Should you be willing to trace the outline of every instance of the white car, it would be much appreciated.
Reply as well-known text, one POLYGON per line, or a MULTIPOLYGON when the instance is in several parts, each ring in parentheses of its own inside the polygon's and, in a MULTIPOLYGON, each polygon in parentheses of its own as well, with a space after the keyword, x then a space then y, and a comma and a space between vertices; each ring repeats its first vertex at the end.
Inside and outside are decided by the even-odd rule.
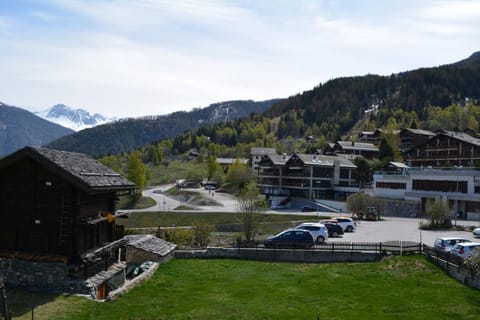
POLYGON ((337 224, 341 226, 345 233, 346 232, 351 232, 355 231, 357 226, 355 221, 351 218, 347 217, 337 217, 332 219, 330 219, 337 222, 337 224))
POLYGON ((451 250, 456 244, 461 243, 468 243, 473 241, 467 239, 456 237, 444 237, 442 238, 437 238, 434 243, 434 248, 438 250, 446 252, 450 252, 451 250))
POLYGON ((328 240, 328 231, 324 224, 318 223, 301 223, 294 228, 297 229, 306 230, 311 233, 316 243, 322 243, 328 240))
POLYGON ((450 252, 452 254, 461 257, 465 259, 469 257, 473 252, 475 250, 480 250, 480 243, 470 242, 468 243, 459 243, 454 246, 450 252))
POLYGON ((475 228, 473 231, 473 237, 480 237, 480 226, 479 228, 475 228))

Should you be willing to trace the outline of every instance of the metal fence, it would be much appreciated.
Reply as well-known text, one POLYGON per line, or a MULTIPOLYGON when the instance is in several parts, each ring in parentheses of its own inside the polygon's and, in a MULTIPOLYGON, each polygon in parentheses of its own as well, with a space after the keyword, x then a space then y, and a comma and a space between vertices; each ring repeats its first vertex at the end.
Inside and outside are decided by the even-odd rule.
POLYGON ((318 244, 314 246, 314 250, 331 251, 333 252, 338 251, 365 252, 386 253, 398 254, 415 253, 422 253, 422 247, 420 243, 408 241, 389 241, 387 242, 327 242, 322 244, 318 244))
MULTIPOLYGON (((305 250, 338 252, 347 252, 358 253, 365 252, 384 253, 397 254, 418 253, 422 253, 422 244, 410 241, 397 241, 375 242, 362 242, 331 241, 319 244, 316 244, 310 249, 305 250)), ((263 245, 259 242, 256 242, 247 244, 243 243, 236 244, 238 248, 249 248, 264 249, 263 245)), ((297 248, 292 248, 284 247, 281 249, 299 249, 297 248)))

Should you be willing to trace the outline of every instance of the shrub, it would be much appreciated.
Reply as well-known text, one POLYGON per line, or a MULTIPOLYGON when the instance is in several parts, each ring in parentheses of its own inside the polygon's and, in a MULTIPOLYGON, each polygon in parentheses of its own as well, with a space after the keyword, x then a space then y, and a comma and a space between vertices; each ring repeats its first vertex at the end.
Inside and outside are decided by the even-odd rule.
POLYGON ((210 240, 210 233, 214 231, 214 227, 212 225, 205 223, 198 223, 193 226, 193 231, 194 245, 201 247, 205 247, 209 244, 210 240))

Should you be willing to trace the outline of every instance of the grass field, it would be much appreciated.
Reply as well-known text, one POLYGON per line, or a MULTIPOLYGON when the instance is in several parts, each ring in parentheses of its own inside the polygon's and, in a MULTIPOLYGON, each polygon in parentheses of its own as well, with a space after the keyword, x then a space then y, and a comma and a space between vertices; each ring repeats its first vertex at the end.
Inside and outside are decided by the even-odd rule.
MULTIPOLYGON (((419 255, 415 256, 393 257, 374 263, 310 264, 275 263, 233 260, 187 260, 175 259, 161 266, 152 278, 113 302, 101 303, 74 296, 43 296, 39 293, 10 292, 10 297, 15 295, 17 300, 31 301, 42 301, 35 309, 36 319, 230 319, 432 319, 478 319, 480 312, 480 292, 470 289, 450 278, 441 270, 419 255)), ((21 314, 14 309, 16 319, 32 319, 27 301, 24 306, 9 303, 21 310, 21 314)))
MULTIPOLYGON (((238 215, 236 213, 226 212, 206 212, 200 211, 198 212, 136 212, 129 215, 128 219, 122 220, 122 223, 128 228, 139 228, 157 226, 168 227, 173 225, 178 226, 190 226, 196 223, 206 223, 214 225, 219 224, 234 224, 240 222, 238 215)), ((261 218, 261 223, 270 223, 296 221, 300 220, 305 221, 317 221, 323 217, 311 216, 285 215, 265 214, 261 218)))

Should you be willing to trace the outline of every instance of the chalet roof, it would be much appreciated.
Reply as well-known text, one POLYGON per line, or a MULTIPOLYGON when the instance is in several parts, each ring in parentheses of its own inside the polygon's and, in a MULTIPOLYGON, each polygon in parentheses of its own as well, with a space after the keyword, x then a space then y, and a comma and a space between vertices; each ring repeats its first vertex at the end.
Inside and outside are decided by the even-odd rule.
POLYGON ((176 248, 175 244, 171 243, 152 235, 128 235, 124 237, 127 241, 126 245, 148 252, 153 253, 159 256, 165 256, 172 252, 176 248))
POLYGON ((456 139, 479 146, 480 146, 480 139, 473 137, 470 135, 466 133, 462 132, 458 132, 452 131, 443 130, 438 134, 443 134, 456 139))
POLYGON ((92 158, 84 154, 37 147, 26 147, 1 159, 0 160, 0 170, 22 159, 28 158, 56 172, 61 176, 87 193, 108 190, 110 191, 131 190, 135 189, 135 184, 116 172, 92 158))
POLYGON ((362 142, 342 141, 337 141, 337 145, 338 145, 344 150, 354 150, 363 151, 378 152, 378 148, 374 145, 375 144, 362 142))
POLYGON ((433 136, 437 135, 435 133, 429 130, 417 129, 408 128, 404 128, 401 132, 401 133, 407 131, 417 135, 433 136))
POLYGON ((278 165, 285 165, 286 162, 287 164, 288 158, 289 160, 292 156, 280 154, 269 154, 268 157, 272 160, 273 164, 278 165))
POLYGON ((402 169, 406 169, 410 168, 409 166, 403 163, 399 162, 389 162, 389 166, 396 168, 402 169))
POLYGON ((311 154, 296 154, 301 161, 306 165, 319 166, 329 166, 333 167, 336 161, 338 161, 341 167, 357 168, 349 159, 344 157, 332 156, 319 155, 311 154))
POLYGON ((216 161, 218 164, 231 165, 237 161, 238 161, 243 164, 247 164, 248 163, 248 159, 240 158, 216 158, 216 161))
POLYGON ((252 147, 250 153, 252 155, 258 155, 277 154, 276 148, 272 148, 256 147, 252 147))

